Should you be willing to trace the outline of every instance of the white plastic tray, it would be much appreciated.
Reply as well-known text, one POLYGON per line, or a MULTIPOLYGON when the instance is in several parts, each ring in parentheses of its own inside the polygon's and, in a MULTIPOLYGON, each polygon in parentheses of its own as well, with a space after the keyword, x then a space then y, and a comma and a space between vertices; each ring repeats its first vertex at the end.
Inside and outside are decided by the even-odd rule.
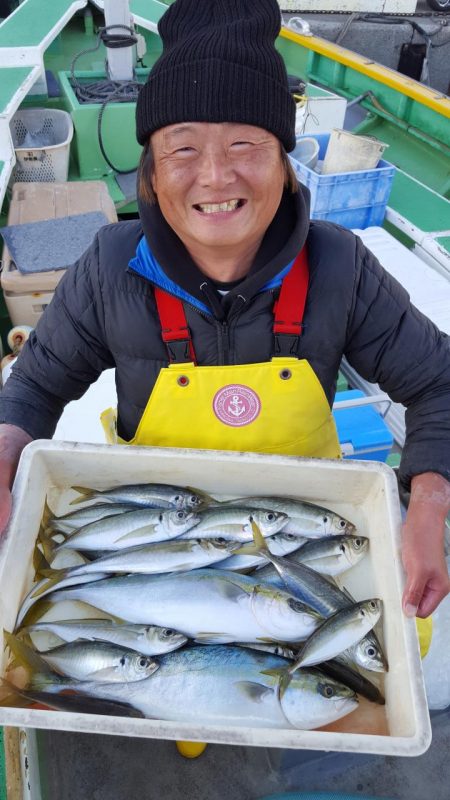
MULTIPOLYGON (((377 596, 383 600, 384 611, 379 633, 383 639, 390 667, 384 683, 386 706, 380 706, 364 701, 356 712, 321 731, 274 730, 245 727, 203 725, 7 707, 0 707, 0 724, 167 739, 194 740, 242 745, 358 752, 414 756, 426 751, 432 738, 414 621, 404 617, 401 610, 403 575, 400 554, 400 513, 395 476, 390 468, 378 462, 336 461, 227 452, 80 444, 45 440, 33 442, 23 451, 13 491, 13 515, 0 551, 0 629, 12 630, 21 601, 31 586, 33 549, 46 496, 56 513, 63 513, 74 496, 71 486, 82 485, 100 489, 119 484, 141 482, 162 482, 194 486, 216 495, 243 496, 251 494, 295 496, 328 505, 353 521, 361 534, 370 537, 370 554, 346 574, 345 585, 359 599, 377 596)), ((6 654, 1 648, 2 673, 6 664, 6 654)))

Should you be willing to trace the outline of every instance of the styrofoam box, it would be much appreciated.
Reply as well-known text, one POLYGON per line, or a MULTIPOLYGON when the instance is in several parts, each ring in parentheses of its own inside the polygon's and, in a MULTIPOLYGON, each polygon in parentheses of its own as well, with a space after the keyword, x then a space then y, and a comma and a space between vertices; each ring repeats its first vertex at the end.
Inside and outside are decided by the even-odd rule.
MULTIPOLYGON (((157 482, 194 486, 219 497, 257 494, 293 496, 328 505, 353 521, 361 534, 370 537, 370 553, 346 574, 344 584, 357 599, 380 597, 383 601, 383 615, 377 631, 383 640, 390 666, 384 681, 385 707, 363 701, 356 711, 324 730, 274 730, 263 728, 204 725, 20 708, 0 707, 0 724, 167 739, 190 740, 244 745, 415 756, 425 751, 431 742, 431 731, 414 620, 406 619, 400 610, 403 576, 400 554, 400 510, 394 473, 386 465, 374 462, 320 460, 229 452, 80 444, 46 441, 34 441, 23 451, 13 490, 13 514, 0 553, 0 629, 13 630, 18 609, 33 580, 32 556, 45 499, 58 514, 65 513, 76 494, 70 487, 78 484, 101 489, 126 483, 157 482)), ((6 665, 6 654, 1 647, 2 675, 6 665)))

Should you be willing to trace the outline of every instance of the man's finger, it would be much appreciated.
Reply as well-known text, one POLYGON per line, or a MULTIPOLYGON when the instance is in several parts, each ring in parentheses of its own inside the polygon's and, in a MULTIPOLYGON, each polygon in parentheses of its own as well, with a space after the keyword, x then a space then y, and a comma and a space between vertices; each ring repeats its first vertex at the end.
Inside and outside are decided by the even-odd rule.
POLYGON ((406 616, 411 617, 415 617, 423 597, 425 586, 425 582, 415 583, 413 582, 405 588, 403 596, 403 609, 406 616))

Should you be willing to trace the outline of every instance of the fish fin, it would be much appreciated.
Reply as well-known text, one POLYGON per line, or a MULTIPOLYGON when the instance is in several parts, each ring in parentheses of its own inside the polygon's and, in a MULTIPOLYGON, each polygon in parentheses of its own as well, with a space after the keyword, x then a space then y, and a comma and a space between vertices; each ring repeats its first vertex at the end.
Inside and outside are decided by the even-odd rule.
POLYGON ((76 498, 71 501, 69 505, 73 505, 78 504, 86 500, 91 500, 95 495, 99 493, 97 490, 93 490, 85 487, 77 486, 72 486, 71 488, 76 491, 80 493, 81 496, 76 498))
POLYGON ((109 679, 114 680, 117 678, 117 668, 112 666, 106 667, 93 671, 86 676, 85 680, 90 681, 90 680, 97 681, 108 682, 109 679))
MULTIPOLYGON (((64 579, 68 575, 69 569, 63 569, 59 570, 49 570, 50 576, 46 581, 45 579, 38 584, 31 593, 31 597, 38 597, 45 592, 51 589, 64 579)), ((45 569, 44 573, 48 571, 45 569)))
POLYGON ((234 637, 230 636, 229 634, 217 632, 198 632, 194 640, 196 642, 202 644, 228 644, 234 642, 234 637))
POLYGON ((148 530, 149 527, 155 527, 153 526, 143 526, 140 528, 138 528, 131 531, 126 534, 125 534, 114 540, 114 544, 116 545, 121 542, 131 539, 137 535, 140 535, 140 532, 148 530))
POLYGON ((234 685, 246 698, 256 703, 262 703, 267 696, 273 694, 273 689, 264 685, 250 681, 237 681, 234 685))
POLYGON ((8 631, 3 631, 5 642, 17 662, 29 673, 47 674, 51 671, 49 667, 39 654, 32 649, 27 643, 8 631))
POLYGON ((287 667, 282 667, 264 670, 261 670, 261 674, 265 674, 279 679, 279 685, 278 687, 280 700, 282 698, 288 687, 291 681, 294 670, 295 665, 291 665, 287 667))
POLYGON ((252 519, 251 525, 254 543, 249 543, 242 546, 242 547, 235 551, 235 555, 243 554, 248 555, 258 555, 266 557, 269 557, 271 554, 267 544, 257 524, 252 519))
POLYGON ((263 674, 276 677, 280 677, 284 675, 286 671, 286 667, 275 667, 277 668, 272 668, 259 671, 263 674))

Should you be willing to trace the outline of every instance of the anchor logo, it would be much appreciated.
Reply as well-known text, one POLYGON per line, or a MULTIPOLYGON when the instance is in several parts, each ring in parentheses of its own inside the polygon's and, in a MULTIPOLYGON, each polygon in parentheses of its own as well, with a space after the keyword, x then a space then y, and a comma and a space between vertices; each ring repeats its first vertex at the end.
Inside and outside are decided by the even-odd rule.
POLYGON ((228 406, 228 411, 235 416, 239 417, 246 412, 246 407, 244 403, 240 400, 239 395, 233 395, 231 400, 228 406))
POLYGON ((213 401, 213 411, 217 418, 224 424, 234 427, 241 427, 249 424, 255 420, 259 414, 261 409, 261 402, 258 396, 254 390, 247 386, 237 384, 233 384, 222 387, 216 394, 213 401))

